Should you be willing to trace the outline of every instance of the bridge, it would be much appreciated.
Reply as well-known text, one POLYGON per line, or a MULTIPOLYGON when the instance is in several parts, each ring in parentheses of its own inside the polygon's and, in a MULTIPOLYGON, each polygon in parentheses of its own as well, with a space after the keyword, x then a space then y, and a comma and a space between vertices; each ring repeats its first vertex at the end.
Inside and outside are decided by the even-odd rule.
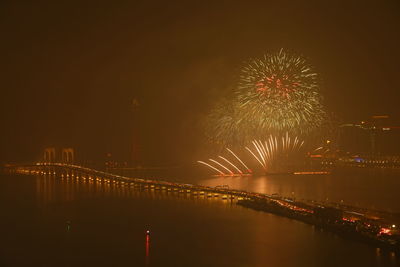
POLYGON ((34 175, 57 175, 63 178, 67 178, 80 179, 101 184, 110 184, 140 189, 157 190, 190 194, 196 196, 201 196, 209 198, 219 198, 223 200, 238 201, 248 200, 255 201, 265 201, 272 202, 277 205, 292 212, 303 214, 312 214, 314 208, 317 203, 312 203, 296 202, 292 199, 282 197, 276 194, 272 195, 233 189, 228 186, 220 186, 212 187, 200 185, 178 183, 160 180, 145 179, 128 177, 101 171, 73 164, 65 163, 37 162, 39 163, 20 165, 7 165, 6 167, 9 171, 21 174, 34 175))
POLYGON ((61 177, 69 177, 83 180, 84 181, 91 181, 102 184, 112 184, 124 186, 148 189, 171 191, 196 195, 203 195, 207 197, 218 197, 224 199, 235 199, 240 200, 246 198, 257 197, 262 194, 252 193, 245 191, 231 189, 227 186, 210 187, 206 186, 189 184, 177 183, 160 180, 154 180, 128 177, 101 171, 77 165, 65 163, 47 163, 39 162, 39 163, 20 165, 7 165, 6 169, 13 172, 22 174, 45 175, 58 175, 61 177))
MULTIPOLYGON (((365 209, 349 206, 342 203, 322 203, 314 201, 300 201, 293 198, 281 196, 276 194, 266 194, 229 188, 229 186, 219 186, 213 187, 201 185, 181 183, 160 180, 136 178, 123 176, 69 163, 63 163, 39 162, 34 164, 14 165, 8 165, 4 167, 10 171, 21 174, 40 175, 57 175, 62 178, 71 178, 83 181, 88 181, 101 184, 110 184, 141 189, 159 190, 163 191, 183 193, 213 198, 217 198, 242 201, 242 200, 259 201, 267 201, 294 212, 305 214, 313 214, 315 208, 336 208, 348 213, 353 213, 355 212, 365 214, 369 213, 365 209)), ((373 211, 375 218, 378 211, 373 211)), ((387 217, 383 216, 380 212, 379 217, 387 217)))
POLYGON ((123 176, 86 167, 67 163, 49 163, 39 162, 32 164, 5 165, 5 168, 11 172, 22 174, 39 175, 57 175, 62 178, 71 178, 83 181, 89 181, 101 184, 110 184, 142 189, 148 189, 166 191, 171 191, 207 197, 235 200, 267 201, 294 212, 305 214, 313 214, 316 208, 335 208, 349 214, 355 213, 362 214, 364 218, 371 217, 366 214, 373 214, 375 218, 389 217, 385 212, 375 211, 369 211, 363 208, 350 206, 340 203, 323 203, 311 200, 295 200, 294 198, 286 197, 275 194, 267 194, 247 191, 230 188, 226 185, 213 187, 194 184, 179 183, 160 180, 136 178, 123 176))
POLYGON ((323 228, 341 235, 345 233, 350 237, 381 247, 396 251, 400 251, 400 234, 393 221, 389 222, 390 214, 379 214, 384 216, 380 218, 376 217, 372 219, 367 214, 368 211, 348 206, 331 203, 332 204, 323 204, 315 202, 309 203, 299 201, 274 195, 263 194, 232 189, 227 186, 208 187, 208 186, 178 183, 159 180, 144 179, 127 177, 68 163, 42 163, 19 165, 6 165, 5 169, 13 173, 33 175, 52 175, 103 184, 110 184, 147 190, 171 191, 181 193, 210 198, 219 198, 232 201, 236 200, 239 205, 253 209, 267 212, 297 220, 323 228))

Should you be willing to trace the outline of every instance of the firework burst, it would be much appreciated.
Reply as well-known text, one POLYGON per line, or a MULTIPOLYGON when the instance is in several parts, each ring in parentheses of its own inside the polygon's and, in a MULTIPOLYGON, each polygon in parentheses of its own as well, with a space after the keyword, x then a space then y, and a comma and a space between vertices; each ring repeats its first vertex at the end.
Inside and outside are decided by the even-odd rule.
POLYGON ((291 135, 307 136, 314 133, 321 128, 322 123, 326 118, 319 90, 319 78, 313 68, 304 58, 287 52, 281 49, 278 53, 265 54, 262 58, 249 61, 243 68, 237 85, 231 97, 220 101, 210 112, 206 120, 206 135, 212 143, 224 147, 228 146, 237 148, 247 144, 251 140, 263 140, 269 135, 281 136, 287 132, 291 135))
POLYGON ((250 135, 252 137, 252 127, 247 120, 243 118, 242 109, 239 102, 233 98, 232 100, 224 99, 217 104, 211 111, 208 115, 205 126, 206 130, 206 135, 210 142, 216 144, 220 145, 222 147, 230 146, 234 146, 238 147, 243 145, 250 135))
POLYGON ((280 50, 278 53, 264 55, 263 58, 250 61, 243 69, 239 84, 236 92, 241 110, 240 114, 242 119, 250 123, 257 136, 266 132, 281 133, 286 132, 307 133, 319 126, 325 114, 321 102, 321 98, 319 93, 318 76, 304 58, 280 50))

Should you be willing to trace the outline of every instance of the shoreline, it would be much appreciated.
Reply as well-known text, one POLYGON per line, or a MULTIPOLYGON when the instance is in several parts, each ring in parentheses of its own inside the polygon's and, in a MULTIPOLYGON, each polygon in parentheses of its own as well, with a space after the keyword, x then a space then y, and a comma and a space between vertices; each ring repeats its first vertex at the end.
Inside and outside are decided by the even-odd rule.
POLYGON ((324 207, 317 207, 317 209, 305 211, 303 210, 294 210, 280 205, 271 199, 245 199, 241 200, 238 200, 237 205, 255 210, 269 213, 303 222, 316 227, 319 229, 326 230, 344 238, 362 242, 372 246, 377 247, 394 252, 400 252, 400 235, 388 235, 381 232, 381 228, 377 225, 373 225, 370 221, 363 220, 355 221, 347 220, 339 215, 342 210, 324 207), (325 214, 315 212, 318 210, 329 209, 332 214, 327 213, 325 214))

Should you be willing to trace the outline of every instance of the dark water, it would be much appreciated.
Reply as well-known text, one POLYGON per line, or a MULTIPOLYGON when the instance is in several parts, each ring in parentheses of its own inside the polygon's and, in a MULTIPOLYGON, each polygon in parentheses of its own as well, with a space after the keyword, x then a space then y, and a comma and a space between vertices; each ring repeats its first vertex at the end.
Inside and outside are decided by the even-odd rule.
POLYGON ((120 173, 123 175, 134 177, 141 177, 155 179, 165 179, 185 183, 200 184, 213 187, 220 185, 227 185, 231 188, 255 192, 271 194, 278 194, 282 196, 293 197, 297 199, 320 201, 321 202, 341 202, 348 205, 392 212, 396 212, 400 213, 400 196, 399 192, 400 184, 400 169, 376 168, 349 168, 337 169, 328 175, 260 175, 239 177, 219 176, 212 175, 213 172, 201 166, 195 166, 185 169, 178 169, 175 171, 162 171, 151 173, 120 173))
POLYGON ((202 179, 197 182, 210 186, 226 184, 233 188, 263 193, 272 194, 276 193, 280 195, 293 197, 300 199, 334 202, 338 203, 342 202, 349 205, 373 209, 383 210, 393 212, 400 212, 400 196, 399 192, 400 184, 400 175, 375 172, 339 173, 328 175, 279 175, 248 177, 217 177, 202 179))
MULTIPOLYGON (((400 262, 398 255, 381 251, 363 244, 343 239, 332 234, 315 229, 311 226, 285 218, 244 208, 226 200, 207 199, 174 193, 154 191, 140 191, 123 187, 62 179, 52 176, 42 177, 14 175, 1 175, 0 180, 1 237, 0 254, 0 266, 257 266, 399 266, 400 262), (149 229, 152 233, 147 241, 145 231, 149 229)), ((273 181, 255 183, 258 189, 265 183, 270 187, 273 181)), ((210 184, 214 183, 213 179, 204 181, 210 184)))

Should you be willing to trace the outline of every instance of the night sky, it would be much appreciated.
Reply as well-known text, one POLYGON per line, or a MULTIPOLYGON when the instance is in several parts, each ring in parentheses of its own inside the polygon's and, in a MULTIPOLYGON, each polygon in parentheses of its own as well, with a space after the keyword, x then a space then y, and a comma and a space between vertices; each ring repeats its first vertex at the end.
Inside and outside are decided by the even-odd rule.
POLYGON ((399 99, 400 25, 400 1, 229 1, 141 1, 94 1, 90 3, 82 1, 4 1, 0 2, 1 62, 1 118, 0 161, 30 161, 38 158, 46 146, 75 147, 81 159, 101 159, 108 151, 121 160, 128 159, 131 147, 132 117, 132 99, 137 98, 140 103, 136 116, 140 118, 140 143, 143 162, 150 164, 167 164, 191 162, 198 156, 196 151, 204 144, 199 121, 219 97, 224 96, 234 85, 243 62, 266 52, 274 52, 282 47, 306 57, 315 67, 322 78, 322 91, 326 108, 345 122, 356 122, 377 114, 387 114, 396 120, 400 117, 399 99))

